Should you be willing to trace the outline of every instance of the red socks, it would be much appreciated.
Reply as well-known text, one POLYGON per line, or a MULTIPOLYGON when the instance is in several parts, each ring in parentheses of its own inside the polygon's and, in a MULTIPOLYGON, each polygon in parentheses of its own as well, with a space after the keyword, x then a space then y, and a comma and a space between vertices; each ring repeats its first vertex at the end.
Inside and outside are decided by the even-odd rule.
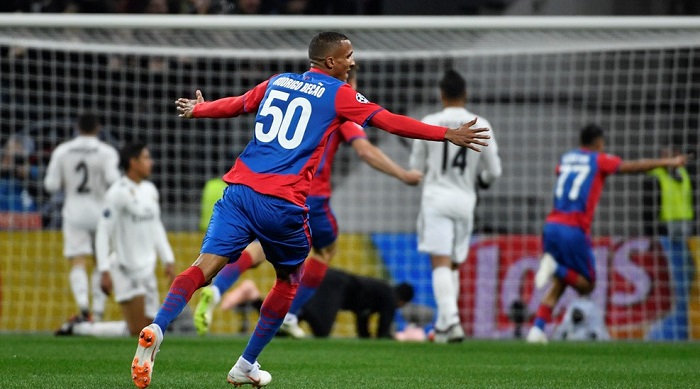
POLYGON ((310 256, 305 263, 300 283, 305 287, 314 288, 318 288, 324 278, 328 268, 327 264, 310 256))

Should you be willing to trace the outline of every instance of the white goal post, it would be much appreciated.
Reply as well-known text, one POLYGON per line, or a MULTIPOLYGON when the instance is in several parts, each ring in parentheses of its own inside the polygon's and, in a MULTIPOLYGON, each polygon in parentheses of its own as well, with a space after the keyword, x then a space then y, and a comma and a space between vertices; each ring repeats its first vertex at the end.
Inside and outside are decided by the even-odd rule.
MULTIPOLYGON (((207 99, 238 95, 275 73, 308 69, 307 46, 312 36, 325 29, 343 32, 352 40, 359 69, 359 91, 389 110, 418 118, 439 109, 437 85, 444 69, 455 68, 467 79, 470 110, 491 121, 503 163, 503 177, 479 197, 472 250, 461 270, 460 314, 468 334, 475 337, 512 338, 516 326, 509 314, 514 302, 521 301, 532 314, 543 292, 533 289, 533 276, 541 249, 539 235, 551 202, 557 156, 576 145, 579 128, 594 121, 606 130, 607 150, 626 159, 656 157, 668 146, 698 155, 700 124, 700 17, 346 17, 0 14, 0 143, 21 139, 36 174, 17 181, 35 204, 29 212, 0 211, 0 274, 1 292, 0 331, 51 331, 76 310, 67 283, 69 266, 61 256, 59 199, 45 194, 40 185, 49 153, 57 143, 71 136, 76 115, 89 110, 99 114, 106 139, 118 147, 137 138, 149 143, 157 160, 153 179, 161 192, 163 211, 180 270, 196 259, 202 234, 197 229, 202 185, 209 178, 222 175, 250 139, 252 119, 186 121, 178 119, 172 101, 201 89, 207 99)), ((697 238, 682 243, 672 242, 658 228, 658 191, 650 176, 609 177, 591 232, 597 260, 598 285, 591 298, 603 309, 613 338, 700 339, 700 255, 697 238)), ((352 272, 415 285, 417 303, 432 306, 429 260, 415 249, 416 217, 420 199, 418 188, 408 188, 361 163, 348 147, 340 151, 334 173, 333 205, 341 233, 336 265, 352 272)), ((410 142, 370 128, 368 137, 400 164, 407 167, 410 142)), ((244 276, 257 281, 264 294, 274 280, 270 268, 264 266, 244 276)), ((229 312, 217 316, 214 333, 234 333, 239 325, 229 312)), ((700 202, 698 159, 688 165, 695 187, 695 208, 700 202)), ((343 315, 333 334, 345 336, 353 335, 352 321, 343 315)), ((554 314, 560 314, 573 297, 568 293, 554 314)), ((119 318, 118 309, 112 304, 107 318, 119 318)))

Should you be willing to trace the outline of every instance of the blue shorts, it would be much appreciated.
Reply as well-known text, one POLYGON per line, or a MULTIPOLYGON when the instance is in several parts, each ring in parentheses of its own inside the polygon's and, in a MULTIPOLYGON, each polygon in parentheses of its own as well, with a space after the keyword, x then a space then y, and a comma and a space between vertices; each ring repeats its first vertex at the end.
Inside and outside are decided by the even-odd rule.
POLYGON ((581 228, 555 223, 546 223, 544 227, 543 236, 543 247, 545 252, 553 256, 556 262, 580 274, 591 282, 595 282, 596 277, 595 268, 595 258, 593 254, 592 245, 589 238, 581 228))
POLYGON ((336 218, 330 206, 330 197, 325 197, 308 196, 306 203, 309 208, 309 220, 312 236, 312 244, 314 248, 321 249, 329 246, 337 240, 338 231, 336 218))
POLYGON ((257 238, 261 244, 268 261, 276 265, 295 266, 303 262, 310 252, 311 237, 308 225, 307 209, 296 205, 286 200, 258 193, 244 185, 233 184, 228 186, 224 191, 223 197, 215 204, 212 217, 202 243, 201 253, 213 254, 229 258, 229 262, 235 261, 248 244, 257 238))

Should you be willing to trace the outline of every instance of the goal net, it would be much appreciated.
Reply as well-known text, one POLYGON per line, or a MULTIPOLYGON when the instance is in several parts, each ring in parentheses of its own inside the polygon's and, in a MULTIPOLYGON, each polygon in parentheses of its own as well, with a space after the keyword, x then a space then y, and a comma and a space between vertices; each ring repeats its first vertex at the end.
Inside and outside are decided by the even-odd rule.
MULTIPOLYGON (((0 15, 0 139, 2 143, 3 185, 20 191, 26 209, 0 208, 0 280, 1 284, 0 327, 2 331, 52 331, 77 310, 68 283, 69 264, 62 256, 60 196, 48 196, 41 184, 50 153, 58 143, 74 135, 76 115, 88 111, 98 113, 103 125, 102 137, 117 147, 137 139, 147 142, 156 160, 152 180, 160 190, 164 220, 181 271, 196 258, 203 233, 198 229, 202 188, 207 179, 223 175, 251 138, 254 116, 225 120, 184 120, 177 117, 173 101, 179 97, 191 97, 200 88, 207 100, 240 94, 276 73, 308 70, 307 47, 312 36, 323 30, 340 30, 353 41, 360 92, 391 111, 418 118, 440 109, 437 85, 445 69, 454 68, 467 79, 469 110, 491 121, 499 146, 504 176, 487 191, 481 191, 469 259, 461 266, 460 316, 469 336, 501 339, 516 336, 520 327, 527 329, 544 291, 535 289, 533 278, 541 253, 540 233, 551 204, 558 155, 578 145, 578 131, 589 122, 601 125, 606 130, 606 150, 625 159, 658 157, 667 147, 697 154, 700 112, 700 24, 697 19, 593 18, 485 18, 221 17, 50 15, 0 15), (16 168, 30 166, 30 175, 15 176, 16 168)), ((670 240, 659 217, 659 188, 653 177, 642 175, 609 177, 593 224, 592 237, 597 263, 597 286, 590 299, 602 310, 612 338, 700 339, 700 255, 697 238, 670 240)), ((332 204, 340 226, 339 250, 332 266, 395 283, 410 282, 416 290, 413 303, 434 308, 429 257, 416 251, 416 223, 421 189, 407 186, 364 165, 349 147, 341 148, 334 167, 332 204)), ((411 142, 369 127, 368 138, 402 166, 407 166, 411 142)), ((235 333, 258 316, 240 311, 217 313, 213 333, 235 333)), ((264 296, 275 278, 267 263, 242 277, 256 282, 264 296)), ((341 312, 333 334, 346 337, 356 334, 351 316, 341 312)), ((686 167, 695 186, 694 205, 698 207, 698 159, 686 167)), ((558 319, 575 296, 568 291, 554 312, 558 319)), ((110 301, 106 319, 120 319, 119 308, 110 301)), ((161 299, 169 285, 160 279, 161 299)))

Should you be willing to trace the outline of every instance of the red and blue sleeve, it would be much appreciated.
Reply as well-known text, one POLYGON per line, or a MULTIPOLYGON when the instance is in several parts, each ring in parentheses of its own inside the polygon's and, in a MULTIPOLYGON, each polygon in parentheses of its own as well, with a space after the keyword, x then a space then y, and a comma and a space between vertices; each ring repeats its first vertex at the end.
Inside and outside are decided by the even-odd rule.
POLYGON ((608 154, 603 153, 599 153, 597 157, 597 163, 600 171, 606 175, 612 174, 617 172, 623 160, 620 157, 608 154))
POLYGON ((207 102, 196 104, 193 110, 193 117, 198 118, 222 118, 235 117, 245 113, 256 112, 265 94, 269 80, 267 80, 240 96, 228 97, 207 102))
POLYGON ((447 129, 446 127, 430 125, 402 115, 393 114, 377 104, 370 102, 362 95, 346 84, 340 87, 337 93, 335 103, 337 113, 341 117, 364 126, 370 124, 383 130, 400 136, 417 139, 421 139, 439 141, 444 140, 444 136, 447 129))

